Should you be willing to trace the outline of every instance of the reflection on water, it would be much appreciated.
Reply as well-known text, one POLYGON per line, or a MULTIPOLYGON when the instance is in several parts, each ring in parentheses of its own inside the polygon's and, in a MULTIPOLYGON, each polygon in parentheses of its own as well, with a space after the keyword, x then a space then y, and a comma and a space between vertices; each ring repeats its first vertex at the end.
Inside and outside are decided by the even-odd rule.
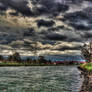
POLYGON ((79 75, 80 73, 77 69, 76 67, 70 66, 46 66, 42 67, 38 66, 34 67, 35 66, 31 67, 0 67, 0 92, 78 92, 79 87, 80 89, 81 80, 79 75))

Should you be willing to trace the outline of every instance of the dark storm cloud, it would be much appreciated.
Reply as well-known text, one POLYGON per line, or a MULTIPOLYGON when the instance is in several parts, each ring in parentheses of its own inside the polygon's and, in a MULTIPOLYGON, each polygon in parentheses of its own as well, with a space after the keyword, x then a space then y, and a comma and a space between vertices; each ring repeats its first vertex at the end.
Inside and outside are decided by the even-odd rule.
POLYGON ((85 32, 83 36, 84 38, 88 39, 88 38, 92 39, 92 32, 90 31, 86 32, 85 32))
POLYGON ((69 0, 74 4, 78 4, 83 2, 83 0, 69 0))
POLYGON ((33 15, 30 8, 27 6, 28 2, 24 0, 19 1, 19 2, 15 0, 8 0, 10 1, 6 0, 0 0, 0 2, 7 6, 12 8, 21 13, 28 16, 31 15, 33 15))
POLYGON ((80 38, 76 37, 74 38, 68 38, 68 40, 66 41, 71 42, 82 42, 83 38, 81 36, 80 38))
POLYGON ((59 12, 64 12, 68 10, 70 8, 68 6, 58 2, 56 4, 55 0, 52 1, 48 0, 41 0, 40 4, 45 8, 45 13, 47 10, 48 13, 52 13, 52 14, 56 12, 58 13, 59 12))
POLYGON ((32 0, 28 1, 30 0, 18 0, 20 1, 16 0, 8 0, 10 1, 6 0, 0 0, 0 2, 4 4, 4 5, 12 8, 23 14, 28 16, 32 16, 35 15, 35 16, 43 14, 49 14, 56 15, 60 13, 60 12, 64 12, 68 10, 70 8, 68 6, 60 3, 57 3, 53 0, 54 1, 50 0, 52 1, 48 0, 34 0, 36 1, 32 0))
POLYGON ((36 21, 37 23, 38 28, 39 27, 43 26, 46 27, 50 27, 54 25, 55 23, 53 20, 49 21, 41 19, 42 20, 38 20, 36 21))
POLYGON ((22 13, 23 14, 28 16, 32 16, 35 15, 35 16, 43 14, 51 14, 55 16, 58 15, 58 14, 63 12, 63 13, 69 10, 71 4, 75 4, 76 5, 82 3, 82 1, 86 1, 84 0, 0 0, 0 2, 4 4, 6 6, 8 6, 12 8, 17 10, 17 11, 22 13))
POLYGON ((91 7, 87 7, 89 8, 84 9, 81 11, 79 11, 71 13, 67 13, 64 17, 64 18, 70 26, 74 27, 76 30, 88 30, 92 29, 92 8, 91 7))
POLYGON ((88 25, 89 26, 87 26, 83 24, 77 23, 73 24, 75 23, 70 23, 70 26, 73 26, 75 29, 80 30, 85 30, 83 31, 92 29, 92 27, 88 25))
MULTIPOLYGON (((76 46, 75 42, 76 43, 82 43, 83 41, 87 41, 88 39, 92 39, 92 35, 91 31, 92 27, 92 8, 86 8, 89 6, 85 3, 82 2, 86 0, 31 0, 29 1, 33 1, 29 4, 28 0, 0 0, 0 8, 3 10, 5 10, 9 8, 15 9, 16 11, 21 13, 26 16, 36 16, 34 17, 27 17, 25 18, 21 16, 16 16, 16 20, 17 18, 19 19, 18 23, 20 23, 19 21, 23 22, 26 24, 28 24, 27 29, 20 29, 22 30, 16 32, 15 29, 16 31, 15 26, 11 31, 8 27, 4 28, 0 26, 1 35, 0 36, 0 43, 3 44, 20 44, 20 42, 22 46, 20 47, 26 47, 26 44, 31 45, 29 44, 34 45, 32 44, 35 40, 37 42, 38 46, 38 48, 45 49, 51 49, 51 51, 56 50, 55 53, 56 55, 56 51, 58 51, 62 52, 61 50, 65 51, 66 50, 79 50, 79 49, 81 45, 76 46), (48 15, 52 15, 56 16, 57 15, 60 14, 59 16, 52 18, 54 17, 52 17, 48 15), (75 10, 71 13, 70 13, 71 11, 74 7, 75 10), (81 7, 82 4, 82 9, 80 10, 79 8, 81 7), (63 20, 62 18, 63 16, 64 15, 65 15, 63 20), (56 19, 58 18, 61 18, 61 20, 56 19), (3 35, 3 29, 5 33, 3 35), (67 10, 71 9, 70 12, 67 10), (28 42, 26 41, 25 40, 25 39, 29 41, 28 42), (43 15, 44 16, 39 16, 39 15, 43 15), (83 5, 84 3, 86 5, 83 5), (42 22, 39 22, 40 20, 42 22), (61 21, 64 20, 66 21, 61 21), (38 19, 39 21, 37 21, 38 19), (71 8, 72 6, 72 9, 71 8), (84 9, 85 8, 87 9, 84 9), (59 43, 60 42, 62 43, 59 43)), ((11 15, 8 17, 12 18, 11 15)), ((45 50, 44 52, 46 53, 45 50)))
POLYGON ((83 39, 80 33, 80 30, 78 34, 76 31, 72 30, 70 30, 66 28, 63 26, 55 26, 57 27, 53 27, 46 29, 48 30, 41 30, 43 31, 39 32, 40 36, 41 34, 43 38, 46 39, 50 40, 51 41, 62 41, 75 42, 81 42, 83 39))
POLYGON ((66 40, 67 37, 66 36, 55 33, 51 33, 53 34, 49 34, 45 37, 47 37, 47 39, 52 40, 66 40))
POLYGON ((8 7, 2 3, 0 3, 0 10, 1 10, 5 11, 8 7))
POLYGON ((81 46, 70 47, 68 46, 64 46, 58 49, 59 50, 63 51, 68 50, 80 50, 81 46))

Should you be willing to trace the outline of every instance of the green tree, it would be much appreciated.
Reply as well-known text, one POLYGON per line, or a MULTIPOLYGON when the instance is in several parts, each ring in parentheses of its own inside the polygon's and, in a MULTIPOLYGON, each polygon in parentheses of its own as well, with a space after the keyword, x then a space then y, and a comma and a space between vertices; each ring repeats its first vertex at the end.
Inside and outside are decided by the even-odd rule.
POLYGON ((4 58, 1 54, 0 56, 0 60, 3 61, 4 59, 4 58))
POLYGON ((45 56, 39 56, 38 60, 40 64, 44 63, 45 64, 47 62, 45 58, 43 57, 45 56))
POLYGON ((17 52, 14 53, 14 54, 8 57, 9 62, 10 61, 13 61, 20 62, 21 60, 20 54, 17 52))
POLYGON ((88 62, 92 62, 92 43, 91 42, 88 44, 84 44, 81 51, 83 56, 84 56, 87 61, 88 62))

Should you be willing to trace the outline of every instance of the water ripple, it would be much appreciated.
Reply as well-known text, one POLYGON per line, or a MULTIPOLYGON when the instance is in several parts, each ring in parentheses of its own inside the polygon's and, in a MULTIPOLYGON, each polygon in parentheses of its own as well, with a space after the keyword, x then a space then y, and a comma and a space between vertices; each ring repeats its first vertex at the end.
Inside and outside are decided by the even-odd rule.
POLYGON ((80 87, 82 79, 81 79, 79 75, 80 73, 77 69, 76 67, 72 66, 47 66, 43 67, 38 66, 34 67, 1 67, 0 70, 0 92, 78 92, 78 90, 80 87))

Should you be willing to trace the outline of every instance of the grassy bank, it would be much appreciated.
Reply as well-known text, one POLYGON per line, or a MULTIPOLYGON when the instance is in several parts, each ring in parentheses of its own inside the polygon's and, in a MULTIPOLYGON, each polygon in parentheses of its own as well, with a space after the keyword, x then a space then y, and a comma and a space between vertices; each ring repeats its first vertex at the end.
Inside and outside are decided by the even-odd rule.
POLYGON ((92 71, 92 62, 90 63, 88 63, 80 65, 80 67, 89 71, 92 71))
MULTIPOLYGON (((22 63, 13 62, 9 63, 0 63, 0 67, 5 66, 52 66, 52 64, 47 64, 49 65, 45 64, 36 64, 26 63, 22 63)), ((53 64, 53 66, 54 66, 54 65, 53 64)))
POLYGON ((66 66, 70 65, 68 66, 72 65, 70 66, 74 65, 73 66, 77 64, 51 64, 39 63, 24 63, 12 62, 4 62, 6 63, 2 62, 4 63, 0 63, 0 67, 7 66, 61 66, 68 65, 66 66))

